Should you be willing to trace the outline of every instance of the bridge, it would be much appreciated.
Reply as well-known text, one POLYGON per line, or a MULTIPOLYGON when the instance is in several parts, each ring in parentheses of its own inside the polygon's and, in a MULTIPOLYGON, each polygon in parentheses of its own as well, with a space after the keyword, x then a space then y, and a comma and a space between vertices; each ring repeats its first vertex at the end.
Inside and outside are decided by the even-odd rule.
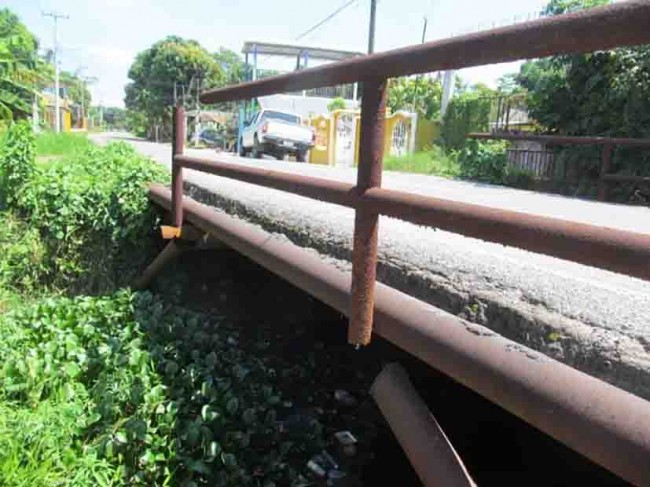
MULTIPOLYGON (((640 0, 605 7, 367 56, 271 78, 205 92, 200 99, 208 104, 345 83, 363 83, 361 125, 360 162, 355 183, 233 161, 227 157, 199 158, 186 154, 182 106, 176 107, 171 190, 158 185, 150 187, 150 200, 171 214, 163 233, 170 239, 165 249, 146 271, 140 283, 145 286, 179 251, 181 241, 211 238, 233 248, 351 318, 347 338, 353 346, 364 346, 377 334, 628 481, 639 485, 650 483, 650 402, 479 326, 395 288, 376 282, 379 220, 381 215, 496 244, 589 266, 583 275, 598 279, 603 271, 623 274, 637 282, 650 280, 650 233, 596 222, 583 222, 382 187, 383 125, 387 81, 389 77, 553 55, 577 53, 650 43, 650 5, 640 0), (351 209, 354 213, 350 270, 335 264, 320 255, 184 195, 184 177, 190 170, 253 184, 351 209)), ((391 424, 421 478, 430 478, 431 464, 455 465, 451 457, 430 446, 432 441, 396 422, 391 424)), ((409 394, 398 387, 393 405, 403 410, 412 402, 398 402, 409 394)), ((431 419, 421 414, 416 421, 431 429, 431 419)), ((617 275, 623 289, 634 285, 617 275)), ((220 187, 212 191, 219 199, 220 187)), ((545 260, 538 275, 543 277, 545 260)))

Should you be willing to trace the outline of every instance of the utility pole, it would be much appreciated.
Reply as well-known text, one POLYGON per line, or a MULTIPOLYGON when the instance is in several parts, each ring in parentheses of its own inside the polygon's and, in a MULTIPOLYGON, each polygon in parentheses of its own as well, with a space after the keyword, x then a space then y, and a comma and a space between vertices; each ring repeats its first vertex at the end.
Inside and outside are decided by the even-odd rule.
POLYGON ((69 19, 69 16, 58 13, 55 11, 50 12, 42 12, 42 15, 48 17, 52 17, 54 24, 54 54, 55 76, 55 130, 57 133, 61 131, 60 97, 59 78, 58 44, 58 19, 69 19))
MULTIPOLYGON (((417 101, 417 97, 419 85, 419 80, 420 82, 421 75, 417 75, 416 78, 414 88, 413 105, 412 111, 416 114, 417 101)), ((428 18, 425 16, 423 20, 423 28, 421 40, 421 44, 424 44, 426 36, 427 25, 428 23, 428 18)))
POLYGON ((368 48, 368 54, 372 54, 374 52, 375 38, 376 9, 377 0, 371 0, 370 11, 369 31, 368 48))

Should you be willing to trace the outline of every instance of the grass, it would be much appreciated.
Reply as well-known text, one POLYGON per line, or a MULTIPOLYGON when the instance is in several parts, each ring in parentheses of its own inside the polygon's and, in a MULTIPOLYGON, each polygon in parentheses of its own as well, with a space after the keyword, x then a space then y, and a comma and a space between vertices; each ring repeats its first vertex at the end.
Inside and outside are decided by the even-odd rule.
POLYGON ((60 156, 67 155, 86 148, 92 144, 84 133, 75 133, 65 132, 61 133, 47 132, 43 132, 36 137, 36 149, 37 155, 41 157, 50 156, 60 156))
POLYGON ((384 159, 384 170, 403 172, 425 174, 451 178, 457 177, 460 173, 460 169, 454 156, 446 154, 437 146, 429 150, 401 156, 389 156, 384 159))
POLYGON ((35 165, 34 139, 28 126, 17 127, 9 132, 0 151, 0 194, 12 194, 0 212, 0 474, 1 486, 98 485, 307 485, 307 460, 326 445, 322 424, 316 416, 291 427, 295 412, 282 389, 286 372, 253 352, 267 348, 268 338, 255 343, 255 351, 238 346, 238 328, 215 309, 208 313, 197 313, 154 294, 118 289, 143 267, 156 220, 146 197, 146 181, 166 179, 167 173, 122 143, 96 148, 81 134, 42 134, 36 142, 40 156, 56 156, 47 164, 35 165))

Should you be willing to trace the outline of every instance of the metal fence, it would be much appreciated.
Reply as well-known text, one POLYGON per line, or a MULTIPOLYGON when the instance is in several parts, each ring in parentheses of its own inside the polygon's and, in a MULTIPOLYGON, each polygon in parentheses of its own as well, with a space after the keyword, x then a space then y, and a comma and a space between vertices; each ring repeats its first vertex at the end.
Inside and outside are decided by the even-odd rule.
POLYGON ((379 214, 631 275, 650 280, 650 236, 396 191, 381 188, 387 78, 399 76, 552 55, 576 53, 650 43, 650 2, 630 1, 582 12, 539 20, 367 56, 203 93, 201 102, 216 103, 362 81, 360 157, 356 185, 232 163, 203 160, 183 155, 183 109, 177 106, 171 194, 157 186, 151 189, 152 200, 171 209, 173 225, 181 231, 186 211, 189 222, 219 236, 224 241, 351 317, 347 337, 351 344, 366 345, 374 331, 632 483, 650 484, 650 403, 551 360, 535 361, 465 331, 461 320, 382 285, 375 286, 379 214), (272 242, 234 220, 210 211, 189 200, 183 201, 183 167, 218 175, 353 208, 355 217, 351 278, 284 244, 272 242))

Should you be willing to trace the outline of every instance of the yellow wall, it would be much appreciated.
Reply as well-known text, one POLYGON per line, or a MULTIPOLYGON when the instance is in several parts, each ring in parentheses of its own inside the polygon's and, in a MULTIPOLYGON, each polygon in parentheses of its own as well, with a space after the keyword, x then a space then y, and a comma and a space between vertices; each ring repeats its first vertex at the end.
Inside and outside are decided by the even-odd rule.
POLYGON ((330 164, 332 148, 330 133, 331 121, 329 117, 319 116, 310 120, 309 123, 314 130, 315 136, 315 144, 310 153, 310 158, 309 162, 317 164, 330 164))
MULTIPOLYGON (((316 135, 316 144, 310 152, 310 163, 336 165, 335 157, 336 153, 336 124, 339 117, 344 113, 351 113, 346 110, 336 110, 329 116, 320 115, 311 119, 308 124, 314 128, 316 135)), ((390 154, 392 146, 392 139, 393 131, 398 122, 403 121, 406 125, 407 148, 410 147, 412 117, 408 113, 398 112, 386 116, 385 123, 384 150, 386 156, 390 154)), ((439 133, 439 123, 423 119, 417 121, 415 148, 416 152, 428 146, 432 146, 439 133)), ((360 140, 360 114, 356 110, 355 124, 356 136, 354 165, 358 164, 360 140)))
POLYGON ((71 131, 72 125, 72 121, 71 112, 67 110, 64 110, 62 114, 62 122, 61 120, 62 127, 62 131, 67 132, 71 131))
POLYGON ((439 121, 433 121, 421 118, 418 121, 416 129, 415 144, 415 152, 421 151, 434 145, 435 142, 439 135, 440 123, 439 121))

